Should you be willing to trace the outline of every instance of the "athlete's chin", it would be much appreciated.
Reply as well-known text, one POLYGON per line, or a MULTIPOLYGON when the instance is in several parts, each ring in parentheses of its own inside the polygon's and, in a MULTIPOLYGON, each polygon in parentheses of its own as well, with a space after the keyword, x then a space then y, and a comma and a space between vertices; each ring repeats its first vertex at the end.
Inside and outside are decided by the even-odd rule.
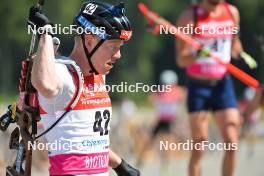
POLYGON ((99 73, 103 75, 106 75, 110 73, 111 68, 106 68, 100 72, 99 73))
POLYGON ((107 65, 107 63, 103 70, 103 74, 105 74, 105 75, 109 73, 113 67, 113 65, 107 65))
POLYGON ((106 75, 110 73, 110 69, 109 71, 108 71, 103 75, 106 75))

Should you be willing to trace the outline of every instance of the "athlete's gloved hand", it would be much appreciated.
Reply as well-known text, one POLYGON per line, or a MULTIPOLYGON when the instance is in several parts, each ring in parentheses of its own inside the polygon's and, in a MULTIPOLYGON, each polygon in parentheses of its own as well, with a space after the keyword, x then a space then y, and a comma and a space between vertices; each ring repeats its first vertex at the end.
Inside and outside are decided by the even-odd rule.
POLYGON ((116 168, 114 168, 114 169, 118 176, 140 176, 140 171, 134 168, 127 163, 126 162, 126 161, 122 159, 122 161, 120 165, 116 168))
POLYGON ((257 66, 257 63, 254 58, 253 59, 250 55, 243 51, 243 52, 240 53, 240 56, 245 62, 249 67, 250 69, 254 69, 257 68, 258 64, 257 66))
POLYGON ((40 8, 41 7, 36 6, 32 6, 29 11, 29 13, 28 24, 29 24, 33 27, 35 25, 37 29, 44 26, 48 24, 51 24, 50 20, 43 14, 40 8))
POLYGON ((210 50, 208 48, 202 47, 201 49, 197 50, 197 53, 196 54, 198 58, 201 57, 208 57, 210 53, 210 50))

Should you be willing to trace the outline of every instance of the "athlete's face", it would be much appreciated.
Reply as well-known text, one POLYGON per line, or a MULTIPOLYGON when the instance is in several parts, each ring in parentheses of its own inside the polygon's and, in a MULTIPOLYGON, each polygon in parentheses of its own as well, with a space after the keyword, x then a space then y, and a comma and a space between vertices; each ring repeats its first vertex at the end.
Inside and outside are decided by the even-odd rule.
POLYGON ((121 40, 106 40, 98 49, 94 54, 92 58, 92 62, 96 70, 101 74, 108 74, 111 69, 112 69, 114 64, 117 60, 121 58, 121 54, 120 49, 124 42, 121 40))

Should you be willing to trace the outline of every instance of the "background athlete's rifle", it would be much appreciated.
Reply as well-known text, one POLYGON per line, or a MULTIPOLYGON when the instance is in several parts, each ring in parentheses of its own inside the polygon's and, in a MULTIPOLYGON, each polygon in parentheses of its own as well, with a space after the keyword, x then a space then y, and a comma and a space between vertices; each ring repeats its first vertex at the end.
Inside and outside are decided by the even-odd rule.
MULTIPOLYGON (((13 165, 6 168, 6 176, 31 176, 32 154, 32 147, 28 144, 33 144, 35 137, 37 133, 37 123, 40 119, 39 115, 39 111, 37 106, 38 102, 36 102, 36 91, 31 83, 31 70, 33 62, 32 62, 37 34, 36 30, 32 35, 28 58, 22 62, 22 69, 20 77, 20 82, 19 89, 20 93, 18 103, 14 103, 8 107, 8 112, 0 118, 0 130, 5 131, 11 123, 16 123, 19 125, 13 131, 10 138, 9 145, 10 149, 14 149, 17 150, 17 155, 13 165)), ((38 0, 37 5, 40 9, 44 4, 44 0, 38 0)))

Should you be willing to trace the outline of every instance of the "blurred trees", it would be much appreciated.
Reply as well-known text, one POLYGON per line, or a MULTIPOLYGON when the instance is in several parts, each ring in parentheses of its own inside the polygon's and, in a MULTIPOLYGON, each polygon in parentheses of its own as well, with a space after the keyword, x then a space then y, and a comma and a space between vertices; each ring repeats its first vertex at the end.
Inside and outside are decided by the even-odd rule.
MULTIPOLYGON (((119 84, 121 81, 130 83, 141 82, 148 84, 157 83, 159 73, 164 69, 173 69, 180 73, 180 83, 184 84, 184 71, 177 68, 175 61, 174 38, 168 35, 153 35, 145 30, 146 21, 137 9, 137 4, 140 0, 124 0, 127 9, 127 13, 130 18, 133 28, 133 38, 122 49, 122 59, 116 65, 108 77, 108 84, 119 84)), ((1 67, 0 72, 0 94, 17 94, 18 79, 20 68, 20 63, 27 55, 31 36, 27 34, 27 26, 26 22, 29 8, 35 1, 23 0, 15 1, 3 0, 0 3, 0 17, 1 21, 0 34, 0 63, 1 67)), ((263 74, 264 62, 262 58, 263 54, 260 50, 259 44, 256 40, 257 36, 263 34, 264 22, 262 17, 264 6, 264 1, 258 0, 240 0, 239 2, 235 0, 230 2, 237 5, 240 10, 241 16, 241 36, 245 49, 257 59, 259 64, 259 69, 251 73, 260 79, 263 74)), ((52 22, 62 24, 62 26, 69 26, 72 22, 73 17, 77 14, 82 1, 64 0, 59 0, 53 1, 47 0, 43 10, 52 22)), ((152 9, 156 11, 161 15, 174 23, 183 9, 189 5, 191 0, 187 1, 177 0, 142 0, 152 9)), ((73 42, 73 36, 67 35, 59 35, 62 44, 60 50, 63 55, 68 55, 72 48, 73 42)), ((130 95, 134 98, 140 100, 144 93, 130 95)), ((115 98, 119 98, 125 94, 112 94, 115 98)), ((118 1, 110 0, 106 2, 118 3, 118 1)), ((237 86, 242 86, 239 82, 237 86)))

